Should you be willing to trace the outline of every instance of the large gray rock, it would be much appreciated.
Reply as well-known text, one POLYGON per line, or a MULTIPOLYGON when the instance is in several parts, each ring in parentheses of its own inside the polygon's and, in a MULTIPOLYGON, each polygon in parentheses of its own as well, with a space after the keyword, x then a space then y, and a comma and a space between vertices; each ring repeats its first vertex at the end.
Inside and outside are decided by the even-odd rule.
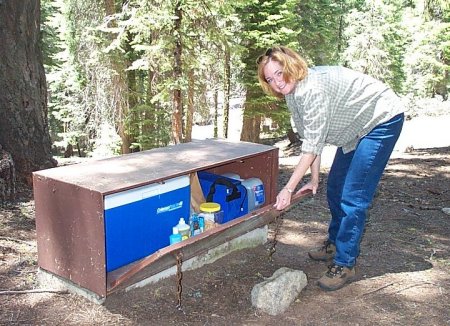
POLYGON ((285 267, 282 267, 275 272, 272 276, 263 282, 255 285, 252 290, 251 295, 252 305, 273 316, 277 315, 285 311, 296 298, 307 284, 307 277, 303 271, 296 270, 285 267))

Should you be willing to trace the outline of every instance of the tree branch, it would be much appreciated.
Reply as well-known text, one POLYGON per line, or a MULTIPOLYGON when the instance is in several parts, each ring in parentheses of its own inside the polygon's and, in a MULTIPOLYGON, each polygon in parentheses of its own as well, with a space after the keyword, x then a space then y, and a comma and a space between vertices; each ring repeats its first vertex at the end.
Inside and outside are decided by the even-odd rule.
POLYGON ((0 295, 12 295, 21 294, 40 293, 51 293, 64 294, 68 294, 68 291, 66 290, 43 289, 42 289, 32 289, 28 290, 0 290, 0 295))

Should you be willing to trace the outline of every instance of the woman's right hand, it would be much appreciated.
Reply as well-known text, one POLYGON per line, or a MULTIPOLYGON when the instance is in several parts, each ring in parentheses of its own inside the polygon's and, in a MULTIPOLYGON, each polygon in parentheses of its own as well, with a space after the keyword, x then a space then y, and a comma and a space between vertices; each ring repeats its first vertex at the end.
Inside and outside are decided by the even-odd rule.
POLYGON ((283 188, 279 193, 276 198, 276 203, 275 201, 274 207, 278 210, 282 210, 288 206, 290 205, 292 194, 293 193, 289 192, 287 188, 283 188))

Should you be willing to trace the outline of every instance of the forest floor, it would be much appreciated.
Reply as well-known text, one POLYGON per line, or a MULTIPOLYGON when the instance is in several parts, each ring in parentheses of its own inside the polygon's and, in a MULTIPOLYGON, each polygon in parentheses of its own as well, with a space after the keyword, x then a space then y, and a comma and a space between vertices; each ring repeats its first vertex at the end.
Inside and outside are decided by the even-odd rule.
MULTIPOLYGON (((324 189, 329 168, 325 165, 321 171, 322 187, 316 196, 307 198, 283 215, 283 222, 277 238, 276 251, 270 261, 266 245, 234 252, 215 262, 196 270, 183 272, 182 310, 177 309, 177 293, 175 276, 126 293, 117 293, 108 298, 104 305, 98 305, 74 294, 48 293, 26 293, 31 289, 36 289, 37 255, 33 197, 31 189, 21 188, 16 201, 0 210, 0 325, 256 325, 450 325, 450 216, 442 209, 450 206, 450 144, 435 146, 432 138, 421 147, 412 142, 405 148, 406 152, 397 152, 389 163, 370 211, 357 265, 357 280, 338 291, 324 292, 315 283, 326 270, 326 264, 309 260, 307 251, 320 245, 326 236, 329 218, 324 189), (308 278, 308 284, 288 310, 277 316, 270 316, 252 307, 250 294, 254 285, 271 276, 281 266, 304 271, 308 278), (12 293, 13 289, 24 292, 12 293)), ((280 165, 279 186, 283 186, 293 169, 292 165, 280 165)), ((281 144, 283 158, 295 157, 299 152, 281 144)), ((273 236, 274 225, 269 225, 269 237, 273 236)), ((425 130, 416 128, 415 133, 430 134, 425 130)), ((448 130, 439 130, 440 135, 448 135, 448 130)))

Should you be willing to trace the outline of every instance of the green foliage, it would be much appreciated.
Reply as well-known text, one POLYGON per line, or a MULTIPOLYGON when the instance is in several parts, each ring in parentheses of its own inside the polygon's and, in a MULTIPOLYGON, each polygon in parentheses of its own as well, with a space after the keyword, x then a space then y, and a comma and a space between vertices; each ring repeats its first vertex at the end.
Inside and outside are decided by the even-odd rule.
POLYGON ((347 17, 347 26, 344 32, 348 45, 342 56, 345 65, 351 68, 368 74, 387 83, 397 91, 401 92, 404 78, 403 67, 404 44, 405 34, 401 26, 401 17, 398 13, 400 4, 395 1, 376 1, 368 0, 360 10, 352 9, 347 17))
POLYGON ((74 143, 75 139, 83 136, 83 128, 82 124, 84 112, 81 102, 81 86, 75 70, 75 66, 70 60, 66 44, 64 41, 65 25, 66 20, 60 11, 62 2, 55 2, 43 1, 43 8, 44 6, 42 21, 44 36, 42 40, 44 47, 44 64, 47 74, 47 80, 49 91, 48 105, 49 111, 49 124, 50 134, 54 142, 55 146, 64 148, 70 143, 74 143))
POLYGON ((448 96, 450 81, 449 75, 450 71, 450 58, 449 54, 450 44, 450 24, 437 24, 432 21, 421 25, 421 26, 410 46, 410 56, 405 60, 409 71, 408 78, 406 82, 406 86, 409 92, 420 97, 431 97, 438 94, 442 95, 445 99, 448 96))
POLYGON ((404 24, 408 28, 409 32, 412 36, 408 46, 408 54, 405 59, 405 63, 407 74, 405 85, 406 91, 416 97, 423 98, 432 97, 438 94, 447 100, 450 86, 450 23, 448 19, 450 11, 450 7, 448 6, 435 11, 441 12, 440 16, 445 20, 430 20, 429 12, 420 10, 421 8, 412 9, 405 11, 404 24))
POLYGON ((49 112, 50 132, 54 141, 64 147, 68 144, 80 143, 88 151, 96 147, 95 139, 102 139, 101 131, 107 129, 98 127, 102 125, 114 128, 114 113, 111 109, 113 99, 110 95, 112 74, 107 61, 100 48, 102 37, 93 27, 98 24, 102 15, 102 9, 96 6, 96 2, 64 0, 55 0, 52 4, 52 13, 43 24, 47 28, 55 31, 53 40, 54 44, 51 60, 47 61, 46 69, 49 91, 49 112))
POLYGON ((61 50, 59 46, 58 31, 58 27, 50 23, 54 20, 52 14, 58 9, 52 0, 41 0, 41 29, 40 42, 42 51, 44 66, 48 67, 53 66, 58 64, 54 57, 61 50))
MULTIPOLYGON (((188 87, 187 75, 189 71, 194 74, 194 101, 197 112, 206 119, 209 114, 207 108, 208 102, 204 92, 211 93, 221 84, 222 69, 223 44, 229 42, 228 37, 232 34, 229 27, 235 18, 232 14, 231 6, 225 2, 207 1, 181 1, 182 14, 180 18, 174 16, 176 1, 155 1, 151 2, 136 0, 127 3, 118 14, 111 18, 116 20, 118 28, 109 28, 105 26, 102 30, 117 34, 107 50, 116 50, 121 48, 126 34, 129 47, 126 53, 130 60, 128 69, 142 72, 149 71, 152 75, 152 81, 137 81, 143 86, 135 107, 130 108, 131 112, 137 113, 137 118, 131 125, 139 125, 143 115, 153 115, 155 110, 163 110, 158 115, 162 120, 160 124, 154 125, 150 128, 134 128, 133 133, 136 141, 134 145, 143 149, 168 143, 168 139, 157 140, 156 135, 169 135, 168 131, 161 130, 170 128, 170 115, 173 105, 172 93, 176 88, 186 95, 188 87), (174 74, 174 52, 178 43, 182 46, 182 70, 180 74, 174 74), (180 19, 181 25, 180 30, 175 30, 175 24, 180 19)), ((188 109, 186 99, 184 105, 184 110, 188 109)))
POLYGON ((117 134, 113 126, 112 125, 104 123, 97 127, 99 130, 98 135, 95 140, 92 144, 92 151, 90 155, 95 158, 101 158, 120 154, 120 138, 117 134))
POLYGON ((346 9, 346 5, 344 1, 336 3, 336 1, 324 0, 310 0, 306 1, 299 1, 296 9, 298 14, 298 24, 301 30, 301 34, 299 36, 300 52, 305 58, 309 62, 314 65, 328 65, 337 63, 343 46, 342 34, 344 26, 344 14, 346 9))
POLYGON ((159 147, 167 146, 170 139, 170 115, 168 110, 161 110, 150 105, 141 104, 136 106, 132 109, 132 114, 139 116, 139 119, 135 119, 131 122, 133 130, 136 130, 136 142, 132 144, 133 148, 137 148, 140 150, 146 150, 159 147))
POLYGON ((296 22, 295 7, 296 1, 287 1, 274 0, 270 1, 251 1, 243 3, 237 10, 242 23, 241 41, 242 49, 242 57, 243 69, 241 81, 245 87, 247 92, 244 115, 249 116, 257 116, 257 115, 269 117, 282 126, 286 126, 289 120, 286 107, 277 100, 265 95, 262 91, 257 80, 256 69, 256 61, 259 55, 265 52, 267 48, 277 45, 283 45, 295 48, 299 47, 297 42, 300 31, 296 22), (284 114, 278 109, 284 107, 284 114))
POLYGON ((213 94, 218 93, 221 99, 229 78, 231 85, 231 97, 239 98, 246 94, 245 117, 269 117, 279 125, 281 134, 291 126, 285 102, 264 95, 258 83, 256 73, 256 58, 269 47, 282 44, 299 50, 312 65, 330 65, 339 63, 370 74, 387 82, 398 92, 411 94, 417 97, 448 96, 450 53, 449 9, 448 1, 352 0, 339 1, 323 0, 246 0, 233 2, 221 0, 140 0, 114 1, 114 8, 106 8, 104 0, 41 0, 42 24, 42 45, 49 92, 49 122, 52 137, 56 145, 81 144, 84 150, 99 153, 118 153, 118 145, 128 139, 130 148, 142 150, 166 145, 170 142, 175 88, 181 92, 184 128, 188 127, 188 92, 192 94, 195 122, 214 121, 213 94), (174 51, 181 45, 181 71, 175 72, 174 51), (230 54, 231 75, 225 76, 225 54, 227 48, 230 54), (175 7, 179 3, 183 16, 175 17, 175 7), (106 10, 115 10, 107 15, 106 10), (189 75, 194 77, 188 82, 189 75))

